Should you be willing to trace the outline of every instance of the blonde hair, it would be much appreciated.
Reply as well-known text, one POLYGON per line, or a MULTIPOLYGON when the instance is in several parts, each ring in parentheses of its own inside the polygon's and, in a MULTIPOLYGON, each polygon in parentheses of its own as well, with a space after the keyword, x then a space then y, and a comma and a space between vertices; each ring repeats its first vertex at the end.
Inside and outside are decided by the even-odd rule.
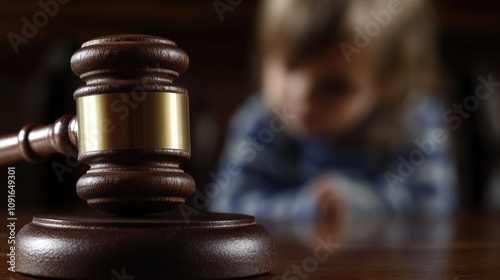
POLYGON ((376 52, 375 75, 381 93, 370 129, 370 144, 380 149, 380 142, 395 149, 409 139, 402 139, 408 126, 403 121, 413 104, 427 93, 442 92, 440 68, 435 45, 435 20, 432 7, 428 1, 390 0, 264 0, 261 7, 258 27, 257 50, 259 56, 264 57, 274 54, 281 54, 289 67, 295 67, 326 48, 339 47, 343 42, 355 46, 353 40, 356 35, 354 27, 364 29, 367 22, 374 21, 373 14, 388 8, 390 4, 399 3, 403 11, 392 15, 389 23, 380 27, 380 33, 372 38, 370 44, 377 47, 367 46, 376 52))

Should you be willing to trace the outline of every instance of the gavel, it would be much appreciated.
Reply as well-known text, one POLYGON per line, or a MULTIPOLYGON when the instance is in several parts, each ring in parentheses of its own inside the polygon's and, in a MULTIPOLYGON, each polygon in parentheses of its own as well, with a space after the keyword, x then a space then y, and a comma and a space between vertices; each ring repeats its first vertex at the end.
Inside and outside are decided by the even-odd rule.
POLYGON ((173 84, 173 80, 186 71, 188 64, 188 55, 173 42, 164 38, 141 35, 121 35, 98 38, 87 42, 71 57, 71 68, 86 84, 73 93, 78 107, 76 116, 67 115, 60 118, 53 124, 48 126, 25 125, 19 133, 0 138, 0 166, 23 159, 29 162, 39 162, 49 155, 57 152, 71 157, 78 148, 78 160, 90 166, 90 170, 78 180, 76 187, 77 194, 94 208, 106 212, 121 214, 140 214, 162 212, 173 209, 194 193, 195 184, 191 176, 183 172, 179 165, 190 158, 188 94, 186 89, 173 84))
POLYGON ((97 38, 86 42, 71 58, 71 69, 86 83, 74 92, 77 108, 76 116, 66 114, 49 126, 26 125, 16 134, 10 134, 0 138, 0 166, 20 160, 40 162, 53 152, 76 157, 91 168, 76 183, 76 192, 92 207, 100 211, 80 213, 34 216, 33 221, 22 228, 16 235, 16 269, 20 273, 41 278, 76 279, 109 279, 127 274, 142 279, 211 279, 248 277, 272 272, 276 266, 274 246, 270 234, 249 215, 200 212, 187 223, 178 207, 195 192, 195 181, 178 166, 190 158, 188 91, 184 88, 173 84, 173 80, 187 70, 188 55, 172 41, 161 37, 142 35, 117 35, 97 38))

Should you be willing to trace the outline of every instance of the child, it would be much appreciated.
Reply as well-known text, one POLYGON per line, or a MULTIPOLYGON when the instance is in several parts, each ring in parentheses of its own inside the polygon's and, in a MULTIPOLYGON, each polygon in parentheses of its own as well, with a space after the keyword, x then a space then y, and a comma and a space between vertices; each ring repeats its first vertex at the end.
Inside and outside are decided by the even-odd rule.
POLYGON ((347 227, 376 223, 388 217, 415 217, 434 218, 445 217, 453 211, 456 190, 453 163, 448 150, 449 142, 440 104, 432 94, 440 89, 438 68, 432 43, 433 27, 431 12, 425 1, 371 0, 268 0, 263 2, 260 21, 258 48, 261 59, 261 93, 250 97, 234 116, 219 167, 224 169, 231 165, 234 171, 227 188, 211 201, 211 210, 252 214, 273 233, 312 238, 329 235, 336 236, 347 227))

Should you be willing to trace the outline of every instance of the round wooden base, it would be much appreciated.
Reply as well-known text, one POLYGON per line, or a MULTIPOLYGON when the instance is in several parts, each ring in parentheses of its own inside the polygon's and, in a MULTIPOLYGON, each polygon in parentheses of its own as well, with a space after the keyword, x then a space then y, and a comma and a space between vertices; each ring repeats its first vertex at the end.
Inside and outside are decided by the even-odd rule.
POLYGON ((274 247, 268 232, 250 216, 229 214, 203 213, 191 216, 187 223, 179 212, 175 211, 160 215, 143 217, 120 217, 103 213, 51 216, 35 216, 32 222, 21 229, 16 238, 17 261, 16 270, 21 273, 32 276, 46 278, 83 279, 178 279, 212 279, 235 278, 257 275, 271 272, 276 268, 274 247))

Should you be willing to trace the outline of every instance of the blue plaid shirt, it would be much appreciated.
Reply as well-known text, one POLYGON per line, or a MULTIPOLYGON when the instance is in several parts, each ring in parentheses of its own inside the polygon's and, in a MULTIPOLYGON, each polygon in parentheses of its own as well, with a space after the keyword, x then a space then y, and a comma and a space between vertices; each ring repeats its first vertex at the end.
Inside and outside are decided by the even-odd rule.
MULTIPOLYGON (((265 109, 260 95, 252 95, 242 106, 233 117, 225 147, 218 166, 218 171, 228 175, 223 190, 210 201, 210 211, 241 213, 253 215, 272 232, 302 235, 313 230, 318 203, 310 184, 313 179, 321 175, 330 177, 335 187, 340 188, 346 195, 349 220, 354 223, 362 221, 376 221, 385 217, 422 217, 437 218, 449 216, 454 208, 456 199, 456 184, 453 160, 449 151, 449 140, 435 144, 432 153, 426 154, 415 142, 411 143, 397 156, 385 166, 375 166, 369 155, 361 150, 351 151, 335 148, 320 139, 312 138, 293 138, 283 130, 286 123, 286 110, 270 112, 265 109), (407 164, 416 163, 410 166, 405 165, 400 172, 403 160, 407 164), (424 155, 423 159, 416 157, 424 155)), ((436 100, 428 99, 418 106, 414 124, 416 139, 430 139, 435 129, 442 129, 446 136, 447 129, 442 117, 442 108, 436 100)))

